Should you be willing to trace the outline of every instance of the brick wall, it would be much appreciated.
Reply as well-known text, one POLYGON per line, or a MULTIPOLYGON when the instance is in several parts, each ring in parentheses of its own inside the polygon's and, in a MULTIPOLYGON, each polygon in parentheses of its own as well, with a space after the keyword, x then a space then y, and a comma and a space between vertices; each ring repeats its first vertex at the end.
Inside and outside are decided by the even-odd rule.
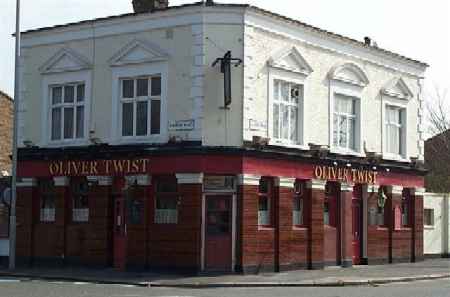
POLYGON ((4 93, 0 91, 0 114, 2 115, 0 118, 0 175, 4 170, 11 174, 11 161, 10 156, 12 152, 13 120, 13 102, 9 96, 4 93))

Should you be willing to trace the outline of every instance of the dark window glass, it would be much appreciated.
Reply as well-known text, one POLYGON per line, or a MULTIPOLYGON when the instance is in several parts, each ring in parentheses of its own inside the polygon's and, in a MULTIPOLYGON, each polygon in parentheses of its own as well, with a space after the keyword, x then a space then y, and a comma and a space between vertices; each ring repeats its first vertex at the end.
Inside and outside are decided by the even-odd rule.
POLYGON ((67 139, 73 138, 74 126, 74 108, 72 107, 70 108, 64 108, 64 138, 67 139))
POLYGON ((161 101, 159 100, 152 100, 151 103, 151 135, 160 134, 160 116, 161 110, 160 112, 161 106, 161 101))
POLYGON ((144 96, 148 96, 148 79, 146 78, 140 78, 142 79, 137 79, 137 96, 139 97, 144 96))
POLYGON ((125 136, 133 136, 133 103, 123 103, 122 108, 123 106, 122 117, 122 135, 125 136))
POLYGON ((61 108, 53 108, 52 111, 52 129, 51 134, 52 132, 51 139, 53 140, 57 140, 61 139, 61 108))
POLYGON ((62 87, 53 87, 52 90, 52 104, 60 104, 62 101, 62 87))
POLYGON ((81 84, 77 86, 77 102, 80 102, 84 101, 85 95, 85 85, 83 84, 81 84))
POLYGON ((84 136, 84 108, 83 106, 79 106, 77 107, 76 132, 76 137, 79 138, 83 138, 84 136))
POLYGON ((160 96, 161 94, 161 77, 153 77, 151 80, 151 95, 154 96, 160 96))
POLYGON ((122 97, 125 98, 134 98, 134 80, 123 80, 122 85, 122 97))
POLYGON ((69 85, 64 87, 64 102, 67 103, 72 103, 74 102, 75 90, 73 85, 69 85))
POLYGON ((137 110, 136 131, 136 135, 139 136, 143 136, 147 135, 148 117, 148 102, 146 101, 140 101, 142 102, 137 102, 137 110))

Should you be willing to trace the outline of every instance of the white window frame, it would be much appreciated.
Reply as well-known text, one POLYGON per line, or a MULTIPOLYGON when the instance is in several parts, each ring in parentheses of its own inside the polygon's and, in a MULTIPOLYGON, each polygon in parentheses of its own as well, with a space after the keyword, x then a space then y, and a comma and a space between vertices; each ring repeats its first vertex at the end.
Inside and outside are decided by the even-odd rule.
POLYGON ((271 145, 278 145, 295 148, 308 149, 305 143, 304 131, 305 123, 305 103, 307 95, 305 83, 306 75, 295 72, 290 72, 285 70, 273 68, 269 68, 268 106, 267 121, 269 143, 271 145), (275 139, 273 133, 273 118, 274 114, 273 110, 274 100, 273 93, 274 95, 274 83, 279 80, 292 84, 300 85, 303 90, 303 94, 299 100, 298 107, 298 121, 297 128, 298 138, 296 142, 289 140, 279 139, 275 139))
MULTIPOLYGON (((114 66, 112 70, 112 122, 111 143, 114 144, 141 143, 164 143, 168 141, 167 132, 167 93, 168 67, 166 62, 153 62, 136 65, 114 66), (127 79, 135 79, 141 77, 151 77, 154 76, 161 76, 161 94, 160 98, 161 102, 160 121, 160 134, 158 134, 143 136, 122 136, 122 92, 122 80, 127 79)), ((150 114, 149 116, 149 121, 151 121, 150 114)), ((150 105, 151 100, 148 100, 150 105)))
POLYGON ((334 80, 330 80, 329 107, 329 142, 330 150, 332 153, 348 155, 353 155, 361 157, 365 157, 365 154, 363 150, 363 143, 364 135, 362 127, 362 123, 364 122, 364 119, 362 111, 362 87, 351 84, 344 83, 340 81, 334 80), (334 117, 335 99, 336 95, 341 96, 349 97, 356 100, 355 112, 356 116, 355 125, 355 150, 348 149, 335 146, 333 141, 334 121, 334 117))
MULTIPOLYGON (((42 107, 41 136, 41 146, 46 147, 75 146, 89 145, 88 137, 89 133, 91 102, 91 70, 82 70, 73 72, 49 74, 43 74, 42 85, 43 94, 42 92, 43 103, 42 107), (78 138, 64 139, 63 134, 60 140, 51 140, 52 123, 51 110, 52 106, 51 89, 54 86, 63 86, 69 84, 85 84, 84 111, 84 129, 82 138, 78 138)), ((74 118, 74 127, 76 127, 76 118, 74 118)), ((75 102, 72 106, 77 106, 75 102)))
POLYGON ((408 117, 407 102, 403 102, 394 98, 383 98, 382 111, 382 151, 383 159, 398 161, 403 162, 409 162, 408 155, 408 117), (386 138, 387 140, 386 117, 387 119, 386 111, 389 106, 395 107, 403 110, 404 116, 403 131, 402 140, 401 138, 403 150, 402 154, 393 154, 388 151, 386 138))

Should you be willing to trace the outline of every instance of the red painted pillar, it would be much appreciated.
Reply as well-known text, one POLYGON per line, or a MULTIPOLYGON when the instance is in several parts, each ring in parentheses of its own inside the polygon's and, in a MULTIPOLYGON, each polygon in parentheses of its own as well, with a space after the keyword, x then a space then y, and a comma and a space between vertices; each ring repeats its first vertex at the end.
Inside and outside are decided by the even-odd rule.
POLYGON ((35 212, 33 206, 38 198, 36 191, 37 191, 37 180, 33 178, 23 178, 17 182, 17 207, 16 211, 17 219, 17 226, 16 233, 17 231, 16 248, 16 262, 18 266, 24 265, 27 266, 31 264, 33 256, 33 232, 34 220, 39 219, 34 216, 35 212))
POLYGON ((341 245, 340 254, 341 262, 341 266, 346 267, 352 267, 352 258, 353 254, 352 243, 353 239, 352 226, 352 208, 353 188, 353 184, 349 184, 341 183, 340 208, 340 237, 339 235, 341 245))
POLYGON ((321 180, 311 180, 307 182, 307 196, 310 201, 308 215, 309 219, 308 226, 309 233, 308 234, 309 241, 308 242, 308 260, 310 269, 322 269, 324 266, 324 222, 323 213, 325 193, 325 186, 326 182, 321 180))

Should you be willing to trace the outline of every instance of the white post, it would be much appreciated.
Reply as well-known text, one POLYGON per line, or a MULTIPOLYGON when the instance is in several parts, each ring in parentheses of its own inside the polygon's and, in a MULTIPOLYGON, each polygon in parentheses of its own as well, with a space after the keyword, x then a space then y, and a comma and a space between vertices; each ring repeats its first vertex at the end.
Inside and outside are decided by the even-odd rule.
POLYGON ((19 71, 20 65, 20 0, 16 0, 16 32, 15 39, 16 37, 15 50, 15 77, 14 100, 13 123, 13 130, 12 163, 12 172, 11 199, 9 243, 10 243, 9 254, 9 269, 15 269, 16 263, 16 193, 17 171, 17 148, 18 128, 17 117, 20 93, 19 86, 20 75, 19 71))

